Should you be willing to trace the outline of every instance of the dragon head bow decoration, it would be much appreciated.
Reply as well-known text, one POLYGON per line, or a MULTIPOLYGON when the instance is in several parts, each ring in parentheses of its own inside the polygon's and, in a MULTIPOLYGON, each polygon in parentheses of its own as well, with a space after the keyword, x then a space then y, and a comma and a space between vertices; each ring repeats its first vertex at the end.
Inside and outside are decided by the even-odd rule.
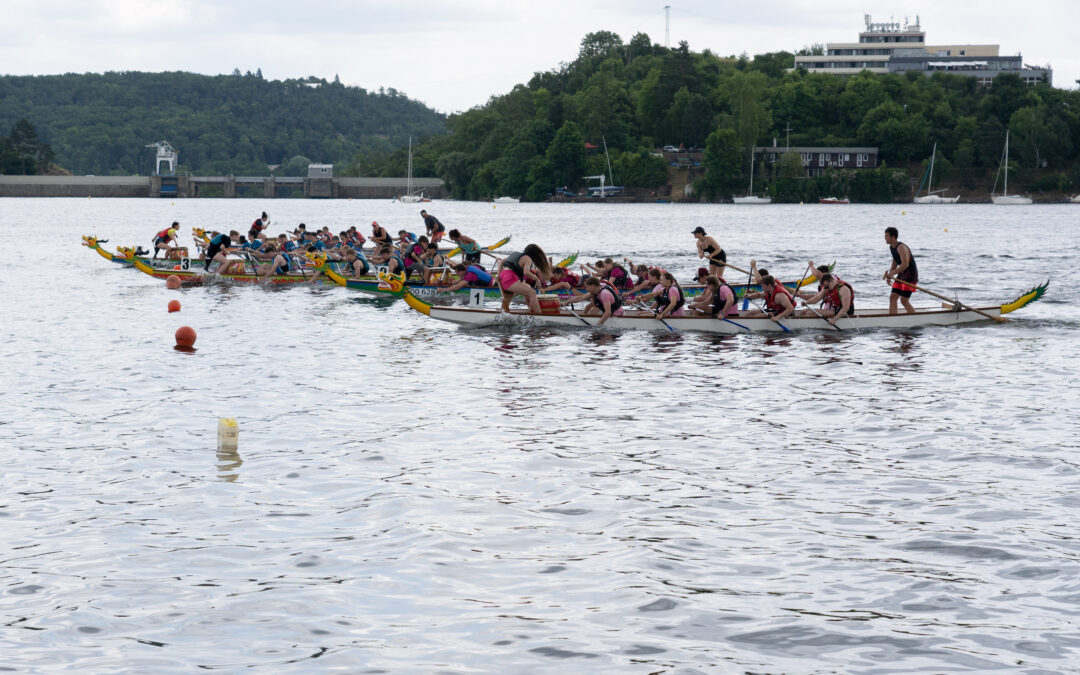
POLYGON ((377 277, 379 281, 379 288, 382 290, 388 290, 393 293, 398 293, 403 289, 405 280, 404 274, 390 274, 383 272, 378 272, 377 277))

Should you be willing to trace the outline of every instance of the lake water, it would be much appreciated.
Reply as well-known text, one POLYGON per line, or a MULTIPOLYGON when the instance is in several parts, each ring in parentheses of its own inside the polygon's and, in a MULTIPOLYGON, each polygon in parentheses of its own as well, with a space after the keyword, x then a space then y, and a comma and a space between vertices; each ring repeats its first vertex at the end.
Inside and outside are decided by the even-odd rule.
POLYGON ((179 290, 86 252, 80 234, 148 247, 154 232, 179 219, 188 246, 191 226, 243 230, 265 208, 274 233, 298 224, 422 229, 417 206, 380 201, 0 199, 0 227, 10 247, 3 271, 0 533, 0 668, 24 672, 190 672, 196 669, 263 672, 742 673, 1080 672, 1079 457, 1080 206, 946 206, 517 205, 435 202, 427 210, 485 243, 513 233, 512 249, 535 241, 551 254, 620 255, 663 265, 685 280, 699 267, 690 230, 702 224, 742 267, 752 258, 785 278, 799 275, 809 258, 830 263, 857 288, 859 308, 886 305, 884 226, 895 225, 916 255, 924 284, 976 305, 1002 303, 1050 277, 1048 295, 1003 325, 772 336, 525 328, 457 329, 392 303, 334 287, 261 288, 218 285, 179 290), (217 454, 216 429, 221 416, 239 420, 239 452, 217 454), (174 351, 172 334, 183 324, 199 332, 194 355, 174 351), (166 313, 169 299, 180 299, 182 312, 166 313))

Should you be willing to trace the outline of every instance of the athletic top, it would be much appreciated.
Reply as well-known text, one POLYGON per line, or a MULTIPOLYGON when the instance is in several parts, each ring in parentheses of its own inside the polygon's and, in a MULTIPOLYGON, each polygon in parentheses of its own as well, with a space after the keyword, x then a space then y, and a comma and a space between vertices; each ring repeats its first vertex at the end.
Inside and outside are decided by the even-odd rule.
MULTIPOLYGON (((896 279, 903 282, 918 283, 918 271, 915 258, 909 247, 909 251, 910 261, 908 267, 897 275, 896 279)), ((896 247, 890 247, 890 252, 893 260, 897 266, 902 265, 902 259, 898 251, 899 246, 904 243, 898 241, 896 247)))

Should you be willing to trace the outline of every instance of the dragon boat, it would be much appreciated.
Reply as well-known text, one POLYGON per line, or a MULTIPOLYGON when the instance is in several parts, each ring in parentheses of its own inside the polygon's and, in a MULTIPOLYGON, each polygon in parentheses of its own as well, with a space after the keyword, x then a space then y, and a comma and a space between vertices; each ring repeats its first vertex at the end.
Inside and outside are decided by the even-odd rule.
MULTIPOLYGON (((949 308, 920 308, 914 313, 890 314, 887 309, 860 310, 853 316, 839 319, 834 326, 820 316, 786 318, 778 323, 767 317, 753 318, 741 316, 721 319, 709 317, 671 317, 661 320, 650 310, 626 310, 623 315, 610 317, 603 326, 615 329, 632 329, 709 332, 727 334, 752 333, 781 333, 808 330, 841 331, 875 329, 911 329, 932 326, 950 326, 994 320, 1003 321, 1003 315, 1013 312, 1041 298, 1049 285, 1049 280, 1022 294, 1012 301, 996 306, 974 308, 957 302, 949 308)), ((544 325, 578 327, 596 327, 600 317, 590 316, 566 308, 535 313, 525 309, 512 309, 508 312, 491 309, 433 305, 413 295, 399 277, 380 274, 380 278, 395 295, 404 298, 409 307, 431 318, 463 326, 526 325, 544 325)))
MULTIPOLYGON (((359 291, 366 294, 385 297, 393 297, 394 293, 387 284, 380 279, 381 270, 374 276, 351 278, 342 275, 323 260, 309 256, 317 270, 322 271, 332 282, 349 289, 359 291)), ((473 291, 483 290, 485 298, 501 298, 501 290, 495 286, 481 286, 467 285, 454 291, 449 291, 448 287, 453 283, 428 285, 420 282, 403 282, 415 296, 434 297, 468 296, 473 291)), ((556 264, 564 268, 574 265, 579 254, 575 253, 556 264)))
MULTIPOLYGON (((193 228, 192 233, 193 237, 200 242, 203 247, 208 246, 211 238, 204 228, 193 228)), ((481 251, 495 251, 511 241, 513 235, 509 235, 492 244, 481 248, 481 251)), ((438 249, 439 254, 450 257, 463 253, 459 246, 452 248, 442 248, 438 249)), ((395 240, 393 245, 397 246, 398 242, 395 240)))
MULTIPOLYGON (((436 284, 428 284, 406 281, 404 285, 414 297, 430 299, 457 297, 468 297, 475 291, 482 291, 485 299, 498 299, 502 297, 502 293, 498 286, 467 285, 452 291, 448 289, 454 283, 436 284)), ((322 270, 333 282, 341 286, 367 294, 384 297, 397 295, 388 283, 377 276, 349 278, 339 273, 327 263, 322 270)), ((754 284, 729 284, 738 298, 744 297, 747 292, 760 292, 760 285, 754 284)), ((695 298, 704 291, 705 286, 700 284, 687 284, 681 286, 686 298, 695 298)), ((797 282, 793 281, 783 282, 788 289, 792 291, 817 281, 815 277, 808 276, 797 282)), ((561 267, 568 267, 576 262, 577 253, 557 263, 561 267)), ((562 296, 571 295, 571 291, 559 290, 555 294, 562 296)), ((648 293, 643 290, 628 297, 632 298, 648 293)))
POLYGON ((82 245, 89 248, 111 262, 128 265, 132 265, 136 259, 151 267, 163 269, 178 269, 188 257, 186 247, 182 247, 159 258, 148 257, 144 255, 139 255, 137 249, 132 247, 117 247, 117 252, 110 252, 101 246, 102 241, 95 236, 89 235, 82 235, 82 245))

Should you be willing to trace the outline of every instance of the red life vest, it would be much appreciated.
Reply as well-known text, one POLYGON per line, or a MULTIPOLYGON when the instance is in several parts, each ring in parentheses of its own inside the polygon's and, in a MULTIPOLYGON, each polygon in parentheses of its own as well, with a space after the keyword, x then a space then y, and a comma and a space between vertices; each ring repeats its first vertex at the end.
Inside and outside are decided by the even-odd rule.
POLYGON ((161 231, 155 235, 155 239, 160 239, 164 242, 170 241, 172 239, 169 235, 169 230, 173 228, 168 228, 161 231))
POLYGON ((765 303, 767 311, 771 314, 778 314, 783 312, 786 308, 781 305, 776 299, 777 294, 786 295, 793 308, 794 306, 794 300, 789 290, 779 282, 774 285, 772 293, 765 297, 765 303))
POLYGON ((824 301, 826 307, 834 311, 834 313, 839 313, 842 308, 843 304, 840 294, 840 286, 846 286, 851 294, 851 302, 849 306, 849 314, 854 311, 855 292, 852 286, 847 282, 836 278, 837 284, 835 288, 827 292, 824 301))

